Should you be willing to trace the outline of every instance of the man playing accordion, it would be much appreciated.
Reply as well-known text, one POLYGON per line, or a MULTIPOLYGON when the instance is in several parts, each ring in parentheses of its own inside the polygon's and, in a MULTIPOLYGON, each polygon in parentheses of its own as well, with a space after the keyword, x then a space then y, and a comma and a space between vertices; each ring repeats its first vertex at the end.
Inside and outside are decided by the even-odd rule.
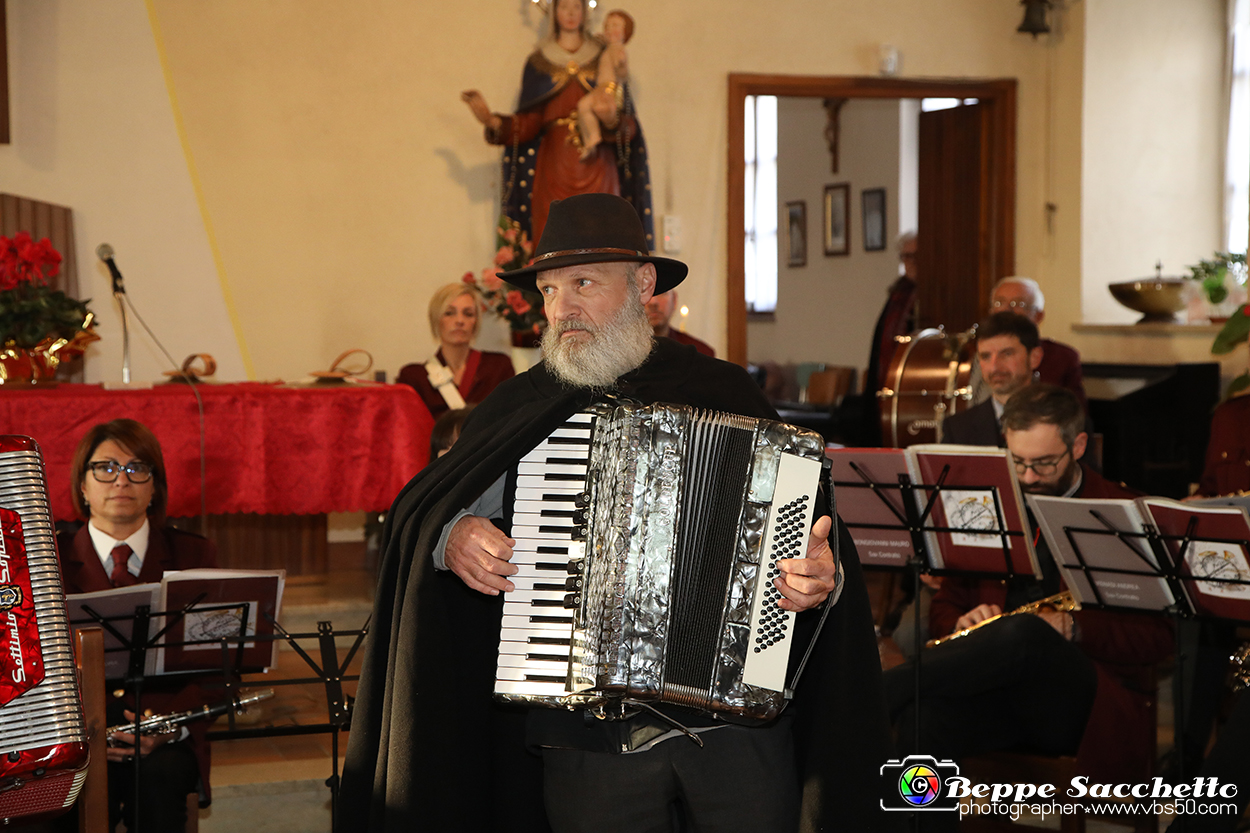
POLYGON ((616 399, 692 406, 765 419, 777 416, 745 371, 670 341, 653 339, 643 305, 685 279, 686 265, 650 254, 635 210, 617 196, 589 193, 554 203, 532 266, 503 276, 514 285, 543 293, 548 324, 541 365, 503 384, 472 413, 456 446, 404 488, 388 519, 378 598, 356 706, 335 830, 667 830, 682 815, 699 830, 786 831, 832 827, 834 818, 847 829, 874 830, 887 821, 877 809, 877 768, 889 754, 871 614, 852 543, 840 528, 841 578, 827 539, 832 519, 817 519, 806 538, 806 557, 779 561, 778 607, 798 613, 797 632, 840 587, 793 701, 781 716, 761 725, 739 726, 697 710, 673 706, 604 720, 587 710, 528 708, 491 699, 503 594, 512 590, 514 539, 508 536, 517 489, 517 462, 572 416, 593 403, 616 399))

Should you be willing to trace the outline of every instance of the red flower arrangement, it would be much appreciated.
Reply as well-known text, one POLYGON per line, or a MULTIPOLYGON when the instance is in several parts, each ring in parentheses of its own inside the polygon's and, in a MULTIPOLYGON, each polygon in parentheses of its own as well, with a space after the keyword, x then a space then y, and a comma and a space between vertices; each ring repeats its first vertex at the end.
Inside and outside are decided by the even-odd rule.
POLYGON ((494 266, 483 269, 479 278, 469 271, 464 274, 463 281, 477 286, 483 298, 483 311, 491 312, 508 323, 514 334, 540 335, 545 325, 541 295, 517 289, 507 284, 501 276, 512 270, 523 268, 532 261, 533 246, 519 224, 505 216, 501 216, 496 232, 497 250, 494 259, 494 266))
POLYGON ((0 290, 10 290, 16 288, 22 282, 45 284, 48 278, 59 274, 62 257, 52 246, 47 237, 35 243, 28 232, 21 231, 16 233, 12 239, 0 236, 0 290))
POLYGON ((59 274, 62 258, 46 237, 35 242, 28 232, 17 232, 11 239, 0 235, 0 343, 6 348, 32 349, 50 337, 57 339, 70 339, 90 325, 92 315, 85 304, 49 287, 46 280, 59 274))

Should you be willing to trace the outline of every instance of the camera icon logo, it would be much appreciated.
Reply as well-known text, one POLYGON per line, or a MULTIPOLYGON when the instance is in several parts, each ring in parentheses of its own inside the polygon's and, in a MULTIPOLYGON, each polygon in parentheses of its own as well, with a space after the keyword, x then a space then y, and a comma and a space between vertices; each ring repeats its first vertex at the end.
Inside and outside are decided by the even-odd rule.
POLYGON ((951 778, 959 775, 958 765, 949 760, 939 760, 927 755, 911 755, 902 760, 890 760, 880 768, 880 773, 886 781, 885 796, 881 801, 881 808, 886 811, 945 810, 955 810, 958 806, 958 800, 944 797, 942 793, 943 785, 951 778))

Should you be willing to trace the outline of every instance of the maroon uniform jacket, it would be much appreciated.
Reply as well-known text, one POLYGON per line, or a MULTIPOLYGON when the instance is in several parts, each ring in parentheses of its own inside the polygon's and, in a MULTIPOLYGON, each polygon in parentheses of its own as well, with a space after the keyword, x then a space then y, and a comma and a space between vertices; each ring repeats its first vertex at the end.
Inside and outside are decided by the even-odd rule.
POLYGON ((1087 398, 1083 384, 1083 377, 1079 353, 1072 347, 1043 337, 1040 344, 1043 349, 1043 358, 1037 370, 1038 377, 1041 382, 1057 385, 1071 390, 1079 399, 1083 408, 1088 412, 1087 398))
POLYGON ((710 357, 715 357, 714 349, 708 344, 697 338, 677 330, 670 329, 667 337, 681 344, 692 346, 699 352, 710 357))
MULTIPOLYGON (((1174 647, 1171 625, 1164 617, 1082 609, 1073 614, 1079 633, 1078 645, 1095 664, 1097 672, 1097 692, 1077 755, 1078 769, 1096 782, 1133 783, 1146 780, 1155 756, 1153 671, 1154 665, 1168 656, 1174 647)), ((953 632, 958 617, 980 604, 1006 605, 1007 585, 1000 580, 947 577, 932 600, 929 624, 933 635, 953 632)), ((1131 498, 1139 496, 1083 467, 1083 483, 1075 497, 1092 498, 1131 498)))
MULTIPOLYGON (((478 404, 501 382, 516 374, 510 357, 500 353, 471 350, 458 389, 466 404, 478 404)), ((450 409, 440 392, 430 382, 423 362, 404 365, 396 379, 398 383, 408 384, 416 390, 435 419, 450 409)), ((446 364, 441 348, 436 354, 439 361, 446 364)))
POLYGON ((1250 489, 1250 394, 1231 399, 1221 404, 1214 413, 1203 472, 1199 485, 1198 493, 1208 496, 1226 495, 1250 489))
MULTIPOLYGON (((217 566, 215 548, 208 539, 176 529, 151 526, 148 547, 138 579, 138 583, 159 582, 166 571, 217 566)), ((83 524, 74 532, 61 532, 57 541, 64 584, 66 594, 83 593, 109 589, 113 586, 94 548, 87 526, 83 524)), ((205 705, 211 697, 197 683, 171 678, 149 678, 144 681, 142 709, 156 714, 184 711, 205 705)), ((211 799, 209 779, 211 760, 209 743, 206 737, 210 722, 201 720, 185 724, 191 735, 186 741, 195 753, 206 798, 211 799)))

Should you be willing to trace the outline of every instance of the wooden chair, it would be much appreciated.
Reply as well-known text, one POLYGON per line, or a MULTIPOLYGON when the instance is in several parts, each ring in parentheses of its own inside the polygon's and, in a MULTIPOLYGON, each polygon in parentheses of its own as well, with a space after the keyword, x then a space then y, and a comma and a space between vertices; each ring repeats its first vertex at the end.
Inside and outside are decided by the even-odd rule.
POLYGON ((857 371, 854 367, 825 366, 824 369, 811 373, 807 381, 808 402, 815 405, 832 406, 838 404, 845 395, 853 390, 857 371))
POLYGON ((107 833, 108 819, 108 790, 105 729, 107 729, 104 666, 103 629, 95 626, 75 628, 76 662, 90 751, 87 777, 77 800, 79 819, 79 833, 107 833))
MULTIPOLYGON (((75 655, 90 752, 87 775, 76 803, 79 833, 108 833, 108 795, 107 746, 105 732, 107 728, 104 664, 103 630, 96 626, 75 628, 75 655)), ((185 833, 198 833, 199 809, 199 793, 190 793, 187 798, 188 820, 185 833)))

